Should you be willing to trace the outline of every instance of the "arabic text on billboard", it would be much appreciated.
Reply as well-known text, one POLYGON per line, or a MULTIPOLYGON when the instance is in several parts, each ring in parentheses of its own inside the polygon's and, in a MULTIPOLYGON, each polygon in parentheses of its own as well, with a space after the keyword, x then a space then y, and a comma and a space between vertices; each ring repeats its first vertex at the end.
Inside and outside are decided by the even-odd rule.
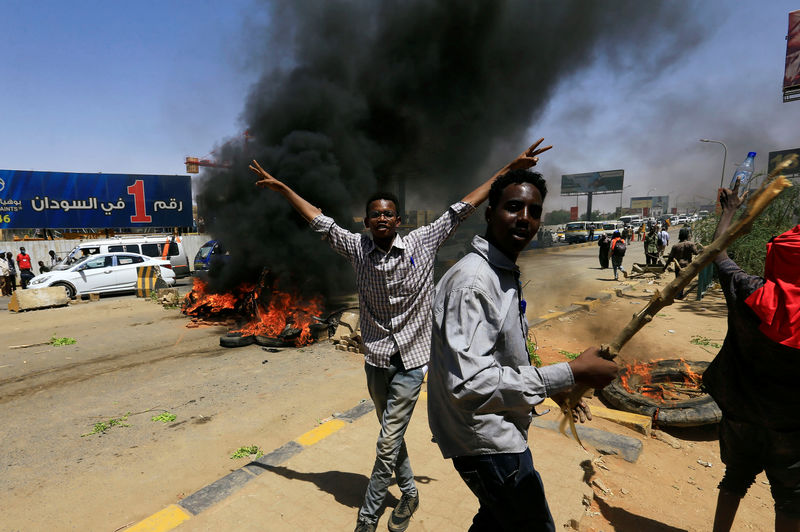
POLYGON ((623 169, 609 171, 593 172, 577 174, 562 175, 561 190, 561 194, 583 194, 591 192, 594 193, 608 193, 621 191, 623 187, 624 171, 623 169))
POLYGON ((183 227, 192 225, 191 181, 189 176, 121 174, 94 174, 0 170, 0 228, 90 228, 147 227, 183 227))

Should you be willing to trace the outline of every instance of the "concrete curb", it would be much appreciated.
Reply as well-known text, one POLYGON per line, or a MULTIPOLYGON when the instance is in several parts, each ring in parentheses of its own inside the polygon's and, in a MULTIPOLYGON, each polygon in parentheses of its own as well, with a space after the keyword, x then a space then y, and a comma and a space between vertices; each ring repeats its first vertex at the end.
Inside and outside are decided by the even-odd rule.
MULTIPOLYGON (((601 454, 613 454, 618 455, 629 462, 636 462, 641 453, 643 446, 642 442, 636 438, 612 433, 598 429, 581 426, 575 426, 581 441, 585 444, 589 444, 596 448, 601 454)), ((546 420, 539 418, 534 418, 533 423, 534 427, 560 432, 559 426, 559 422, 551 420, 546 420)))

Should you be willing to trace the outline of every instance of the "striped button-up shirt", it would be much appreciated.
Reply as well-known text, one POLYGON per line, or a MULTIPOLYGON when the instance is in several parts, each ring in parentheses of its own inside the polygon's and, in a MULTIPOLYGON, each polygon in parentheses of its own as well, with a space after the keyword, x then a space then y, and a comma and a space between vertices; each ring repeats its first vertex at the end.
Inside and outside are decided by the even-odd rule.
POLYGON ((405 369, 420 367, 429 361, 432 317, 433 273, 436 252, 461 222, 476 209, 469 203, 457 202, 433 223, 414 230, 404 237, 397 234, 388 253, 377 247, 369 235, 352 233, 338 226, 330 216, 318 215, 311 223, 312 230, 325 235, 334 250, 348 259, 355 269, 359 296, 361 333, 364 344, 366 362, 374 367, 387 368, 392 355, 399 352, 405 369))

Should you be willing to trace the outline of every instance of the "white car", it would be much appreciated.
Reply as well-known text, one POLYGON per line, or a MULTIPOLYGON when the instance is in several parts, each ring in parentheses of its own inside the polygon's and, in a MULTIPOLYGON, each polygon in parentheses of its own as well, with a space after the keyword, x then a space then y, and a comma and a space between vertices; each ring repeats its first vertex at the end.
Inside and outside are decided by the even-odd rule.
POLYGON ((117 252, 117 253, 94 254, 83 257, 65 269, 46 272, 35 277, 30 281, 28 289, 34 289, 53 286, 63 286, 70 298, 78 294, 97 293, 112 293, 136 290, 137 278, 137 268, 147 266, 159 266, 162 279, 171 287, 175 282, 175 275, 171 268, 171 261, 132 253, 117 252))

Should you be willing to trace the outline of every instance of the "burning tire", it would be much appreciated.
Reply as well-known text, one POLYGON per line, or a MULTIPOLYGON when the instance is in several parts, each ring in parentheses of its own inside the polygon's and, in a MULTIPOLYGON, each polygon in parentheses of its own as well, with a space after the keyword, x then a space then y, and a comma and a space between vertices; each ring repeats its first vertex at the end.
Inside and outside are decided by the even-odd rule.
POLYGON ((672 381, 691 381, 699 385, 699 377, 710 363, 678 360, 662 360, 650 363, 635 365, 639 369, 646 368, 649 372, 649 381, 635 383, 636 375, 630 367, 622 369, 618 377, 602 390, 603 397, 614 407, 650 417, 661 426, 689 427, 717 423, 721 420, 721 411, 711 396, 699 390, 699 387, 689 387, 682 384, 675 385, 672 381), (640 393, 646 386, 649 396, 640 393), (660 397, 652 393, 656 390, 660 391, 660 397), (690 394, 690 398, 686 398, 686 393, 690 394))
POLYGON ((230 332, 225 335, 220 337, 220 346, 229 348, 242 347, 254 344, 255 342, 255 335, 244 335, 239 332, 230 332))
POLYGON ((254 342, 258 345, 264 347, 273 347, 277 348, 284 347, 294 347, 295 343, 293 340, 289 340, 279 337, 267 337, 269 336, 256 335, 254 338, 254 342))

